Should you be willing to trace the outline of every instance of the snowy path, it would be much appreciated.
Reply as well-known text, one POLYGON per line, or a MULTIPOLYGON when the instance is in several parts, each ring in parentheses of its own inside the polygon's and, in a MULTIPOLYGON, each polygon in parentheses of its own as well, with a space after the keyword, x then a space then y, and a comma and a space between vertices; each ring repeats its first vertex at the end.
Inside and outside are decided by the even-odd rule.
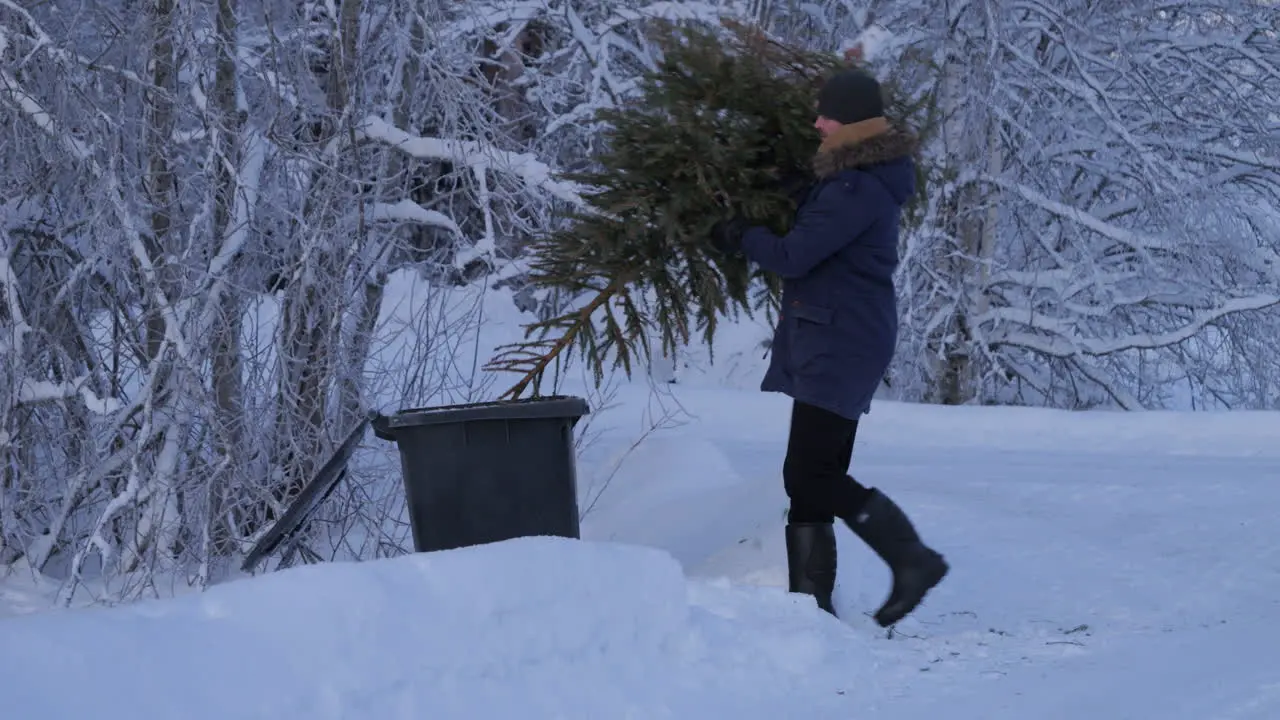
MULTIPOLYGON (((1060 414, 1059 421, 1074 422, 1073 448, 1017 450, 1018 438, 966 447, 913 442, 910 419, 891 415, 879 429, 872 414, 861 433, 853 467, 865 482, 877 484, 905 506, 926 536, 953 561, 953 573, 894 639, 874 642, 875 669, 858 692, 877 719, 929 717, 928 708, 959 718, 1187 718, 1280 718, 1280 449, 1224 436, 1215 451, 1211 437, 1189 438, 1201 416, 1188 415, 1182 434, 1159 428, 1131 439, 1138 452, 1124 454, 1109 417, 1060 414), (1095 419, 1103 420, 1092 438, 1086 427, 1095 419)), ((778 478, 785 434, 776 412, 746 440, 723 438, 713 423, 699 423, 704 438, 686 428, 655 451, 674 466, 682 456, 697 468, 730 467, 732 476, 702 483, 689 472, 661 483, 666 500, 621 512, 625 497, 600 504, 627 519, 603 523, 615 540, 656 545, 672 552, 692 575, 777 587, 786 586, 782 509, 786 506, 778 478)), ((863 614, 875 608, 887 588, 887 571, 851 534, 841 531, 838 609, 860 636, 885 637, 863 614)), ((962 418, 969 409, 933 410, 962 418)), ((657 480, 629 477, 637 485, 657 480)), ((741 398, 744 405, 770 402, 741 398)), ((977 409, 989 417, 1000 410, 977 409)))
POLYGON ((949 687, 944 695, 932 695, 918 691, 905 693, 874 709, 872 716, 885 719, 930 718, 1073 720, 1092 717, 1109 720, 1273 720, 1280 716, 1280 632, 1273 619, 1269 622, 1228 622, 1209 627, 1191 627, 1158 631, 1116 633, 1106 638, 1089 637, 1081 654, 1049 664, 1041 662, 1010 663, 998 677, 949 687))

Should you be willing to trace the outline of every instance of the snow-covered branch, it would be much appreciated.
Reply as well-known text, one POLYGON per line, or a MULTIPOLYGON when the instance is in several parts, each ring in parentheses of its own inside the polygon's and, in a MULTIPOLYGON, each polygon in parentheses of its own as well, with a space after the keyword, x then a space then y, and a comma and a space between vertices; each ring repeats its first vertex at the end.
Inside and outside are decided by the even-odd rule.
POLYGON ((447 215, 438 211, 430 210, 423 207, 418 203, 406 198, 393 203, 375 203, 370 207, 369 219, 376 222, 399 222, 418 223, 423 225, 441 228, 461 236, 461 230, 455 221, 447 215))
POLYGON ((56 382, 24 379, 15 398, 19 404, 32 405, 78 398, 82 399, 86 408, 92 413, 100 415, 108 415, 117 411, 123 406, 117 399, 98 397, 88 385, 90 376, 83 376, 72 381, 56 382))
POLYGON ((531 154, 505 151, 473 141, 457 140, 417 136, 395 127, 381 118, 368 115, 358 126, 359 137, 389 145, 415 158, 425 160, 443 160, 476 170, 490 169, 518 177, 530 188, 544 191, 558 199, 582 208, 587 207, 576 184, 555 178, 551 168, 531 154))
POLYGON ((1015 308, 994 308, 978 320, 995 325, 995 329, 987 332, 987 341, 994 345, 1006 344, 1027 348, 1054 357, 1071 357, 1079 355, 1102 356, 1134 350, 1155 349, 1178 344, 1193 338, 1207 327, 1232 314, 1269 309, 1280 305, 1280 295, 1263 295, 1228 299, 1214 307, 1197 312, 1182 322, 1177 328, 1161 332, 1142 332, 1112 338, 1082 337, 1073 327, 1072 321, 1034 313, 1015 308))
POLYGON ((54 118, 35 97, 24 90, 13 75, 7 71, 0 71, 0 90, 13 105, 31 122, 38 128, 59 142, 67 152, 79 161, 88 161, 92 159, 93 152, 90 146, 59 128, 54 118))
POLYGON ((167 339, 182 357, 188 358, 187 343, 182 333, 179 311, 170 301, 158 279, 154 261, 143 240, 138 219, 133 215, 118 177, 100 166, 90 146, 60 129, 52 116, 6 71, 0 71, 0 89, 22 114, 38 128, 55 139, 96 179, 104 183, 109 203, 124 234, 127 245, 147 282, 149 292, 154 296, 165 322, 167 339))
MULTIPOLYGON (((1017 194, 1043 211, 1068 221, 1079 224, 1113 241, 1136 251, 1145 252, 1154 250, 1176 252, 1178 248, 1177 243, 1150 236, 1135 230, 1126 229, 1107 222, 1065 202, 1054 200, 1024 184, 1011 181, 1001 177, 982 175, 977 179, 1017 194)), ((962 181, 969 179, 962 177, 962 181)))

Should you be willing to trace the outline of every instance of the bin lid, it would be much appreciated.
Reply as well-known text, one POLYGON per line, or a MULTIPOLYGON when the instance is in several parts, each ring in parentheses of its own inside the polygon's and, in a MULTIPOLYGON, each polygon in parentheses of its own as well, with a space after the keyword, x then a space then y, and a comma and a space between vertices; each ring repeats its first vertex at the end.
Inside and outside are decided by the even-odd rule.
POLYGON ((583 398, 571 396, 545 396, 536 398, 487 402, 401 410, 386 419, 386 425, 389 429, 428 425, 500 420, 577 419, 590 412, 588 404, 583 398))

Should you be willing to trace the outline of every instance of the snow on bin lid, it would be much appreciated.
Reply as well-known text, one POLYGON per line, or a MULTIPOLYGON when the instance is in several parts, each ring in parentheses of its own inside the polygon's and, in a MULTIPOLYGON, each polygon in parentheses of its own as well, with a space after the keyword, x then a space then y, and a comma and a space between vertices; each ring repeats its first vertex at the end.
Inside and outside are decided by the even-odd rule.
POLYGON ((590 412, 588 404, 583 398, 571 396, 545 396, 536 398, 487 402, 401 410, 387 419, 387 428, 413 427, 425 425, 500 420, 529 420, 563 418, 575 420, 590 412))

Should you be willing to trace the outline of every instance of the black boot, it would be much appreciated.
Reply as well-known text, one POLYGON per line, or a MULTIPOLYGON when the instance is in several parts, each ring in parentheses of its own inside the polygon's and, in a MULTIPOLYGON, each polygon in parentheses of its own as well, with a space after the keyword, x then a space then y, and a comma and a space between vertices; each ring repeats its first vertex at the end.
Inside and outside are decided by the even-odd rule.
POLYGON ((837 560, 835 534, 832 523, 789 523, 786 527, 786 541, 790 592, 812 595, 821 609, 835 616, 832 600, 835 582, 837 560))
POLYGON ((892 588, 888 598, 875 615, 876 622, 884 628, 894 624, 916 609, 928 591, 937 585, 949 571, 949 567, 941 555, 924 545, 910 521, 899 507, 879 490, 872 489, 861 511, 846 521, 854 533, 866 543, 889 567, 892 573, 892 588))

